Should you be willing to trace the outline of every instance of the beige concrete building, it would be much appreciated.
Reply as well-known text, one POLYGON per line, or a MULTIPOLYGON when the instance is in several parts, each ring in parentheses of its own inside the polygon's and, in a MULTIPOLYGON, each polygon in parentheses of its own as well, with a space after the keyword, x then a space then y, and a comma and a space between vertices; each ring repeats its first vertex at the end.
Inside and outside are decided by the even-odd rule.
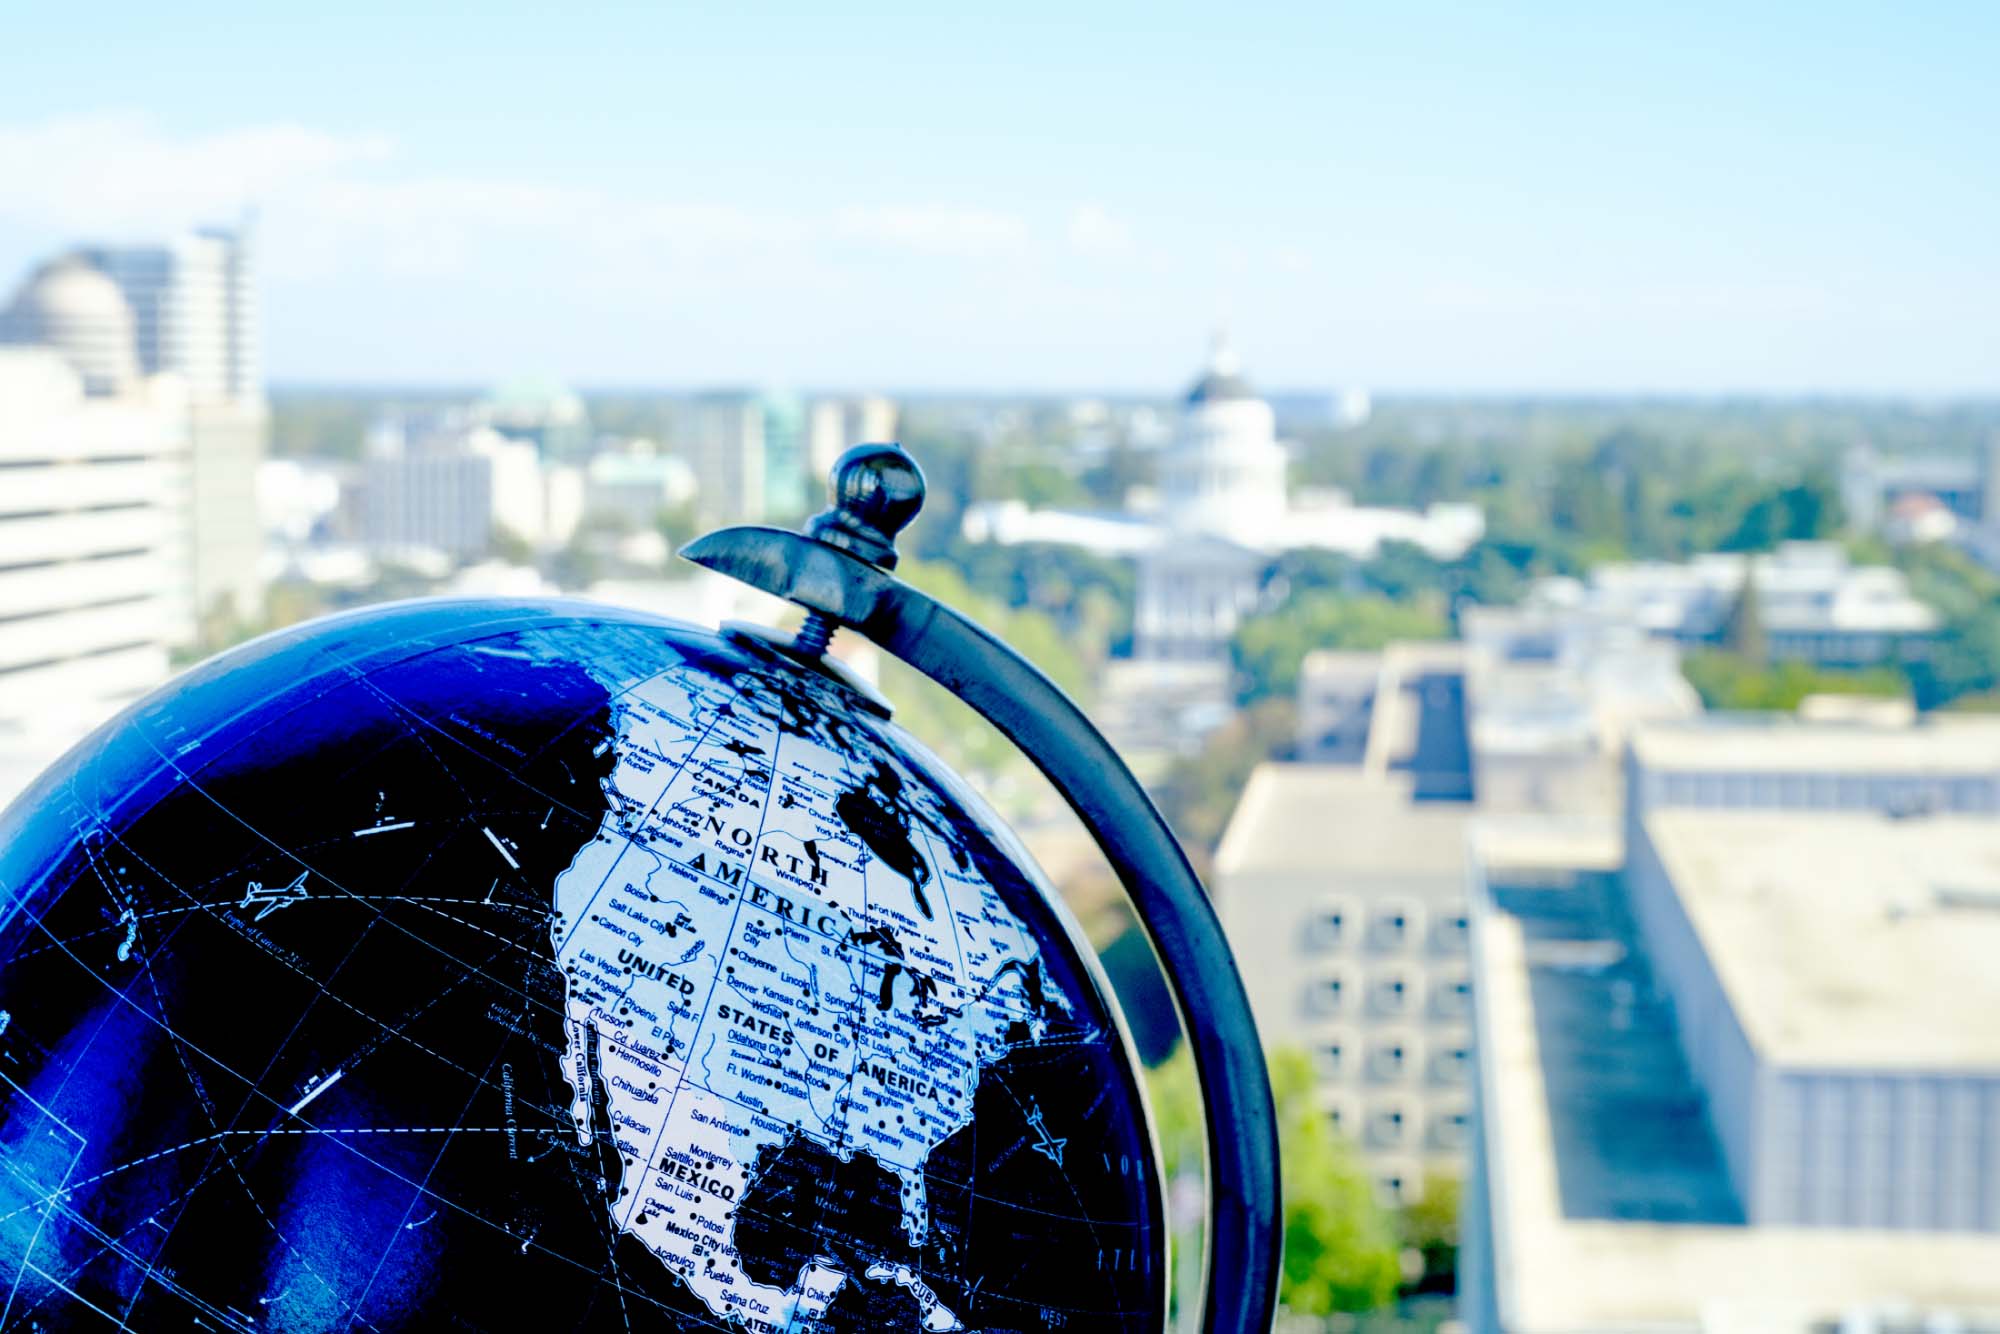
POLYGON ((1243 969, 1254 1012, 1266 1045, 1300 1047, 1316 1061, 1327 1114, 1363 1151, 1385 1200, 1415 1199, 1427 1171, 1459 1172, 1469 1128, 1470 996, 1463 880, 1465 809, 1461 804, 1414 802, 1409 781, 1386 779, 1354 767, 1267 763, 1254 773, 1219 850, 1213 884, 1218 910, 1243 969))
POLYGON ((1551 823, 1485 821, 1471 839, 1471 963, 1477 987, 1478 1123, 1462 1221, 1461 1314, 1472 1330, 1532 1334, 1882 1334, 2000 1329, 2000 1153, 2000 1053, 1989 1017, 2000 1005, 2000 823, 1980 817, 1897 818, 1864 812, 1678 810, 1649 813, 1621 877, 1616 837, 1579 840, 1551 823))
POLYGON ((1977 715, 1926 717, 1915 722, 1817 722, 1780 715, 1729 715, 1695 725, 1654 724, 1634 731, 1626 754, 1628 835, 1646 813, 1656 809, 1689 808, 1712 810, 1779 809, 2000 816, 2000 718, 1977 715))

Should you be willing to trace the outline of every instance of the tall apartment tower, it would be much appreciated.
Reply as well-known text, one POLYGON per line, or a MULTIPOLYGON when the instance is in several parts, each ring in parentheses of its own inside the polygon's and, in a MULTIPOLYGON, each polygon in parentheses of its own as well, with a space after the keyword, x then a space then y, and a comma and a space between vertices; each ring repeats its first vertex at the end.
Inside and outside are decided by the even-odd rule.
POLYGON ((708 523, 760 522, 765 516, 767 454, 763 409, 753 394, 738 392, 714 392, 697 396, 688 406, 682 432, 685 454, 697 480, 696 503, 708 523))
POLYGON ((710 522, 733 523, 796 519, 818 503, 821 494, 809 471, 809 424, 806 410, 796 395, 778 391, 715 391, 697 395, 686 404, 676 435, 697 483, 696 504, 710 522))
POLYGON ((261 323, 251 236, 246 228, 204 228, 159 244, 85 247, 78 254, 118 284, 131 311, 138 369, 145 375, 171 374, 183 382, 189 406, 189 447, 185 471, 180 479, 188 558, 182 619, 185 638, 201 640, 217 620, 254 618, 262 609, 261 537, 255 501, 255 474, 264 454, 269 427, 261 358, 261 323))
POLYGON ((132 311, 137 357, 142 373, 175 373, 184 380, 190 397, 197 401, 261 401, 263 394, 260 319, 249 230, 204 228, 164 243, 123 247, 86 247, 78 253, 119 285, 132 311))
POLYGON ((856 444, 896 440, 899 414, 895 401, 878 395, 865 395, 857 398, 824 398, 814 401, 805 419, 805 466, 810 479, 823 479, 844 450, 856 444))

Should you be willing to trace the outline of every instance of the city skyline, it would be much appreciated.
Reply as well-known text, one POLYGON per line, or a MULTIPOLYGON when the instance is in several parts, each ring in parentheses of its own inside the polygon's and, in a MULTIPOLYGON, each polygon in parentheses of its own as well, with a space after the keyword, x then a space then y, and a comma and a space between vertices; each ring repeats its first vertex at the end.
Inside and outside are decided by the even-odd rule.
POLYGON ((371 25, 322 15, 274 26, 230 5, 171 17, 113 5, 114 42, 58 14, 22 14, 0 84, 0 264, 18 272, 58 247, 150 237, 259 210, 272 378, 277 383, 480 384, 531 371, 602 386, 780 383, 937 390, 1168 391, 1216 322, 1227 322, 1267 385, 1395 391, 1992 394, 2000 323, 1997 174, 1978 127, 2000 118, 2000 95, 1983 75, 2000 40, 1992 11, 1942 4, 1888 17, 1799 7, 1616 18, 1550 5, 1523 15, 1330 13, 1270 4, 1217 21, 1033 9, 941 27, 934 17, 634 15, 555 28, 516 15, 473 24, 428 12, 371 25))

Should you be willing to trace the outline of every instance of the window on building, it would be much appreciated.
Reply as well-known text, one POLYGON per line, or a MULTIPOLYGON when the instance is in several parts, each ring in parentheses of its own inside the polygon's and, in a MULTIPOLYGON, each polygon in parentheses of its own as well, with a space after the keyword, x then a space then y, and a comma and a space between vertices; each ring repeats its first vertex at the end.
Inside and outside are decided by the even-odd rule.
POLYGON ((1415 914, 1409 907, 1401 905, 1384 905, 1376 910, 1373 916, 1373 945, 1379 949, 1399 949, 1407 944, 1413 932, 1415 914))
POLYGON ((1439 948, 1448 953, 1462 952, 1466 948, 1469 937, 1469 915, 1463 912, 1455 912, 1439 917, 1435 930, 1435 938, 1439 948))
POLYGON ((1462 1111, 1454 1111, 1434 1117, 1432 1129, 1433 1140, 1439 1147, 1454 1148, 1462 1146, 1468 1141, 1470 1133, 1470 1119, 1468 1114, 1462 1111))
POLYGON ((1369 1140, 1376 1146, 1393 1146, 1403 1143, 1407 1127, 1407 1117, 1401 1108, 1397 1107, 1377 1108, 1370 1117, 1369 1140))
POLYGON ((1452 1046, 1444 1049, 1436 1055, 1434 1066, 1436 1077, 1440 1082, 1456 1084, 1464 1082, 1468 1076, 1470 1067, 1470 1049, 1464 1046, 1452 1046))

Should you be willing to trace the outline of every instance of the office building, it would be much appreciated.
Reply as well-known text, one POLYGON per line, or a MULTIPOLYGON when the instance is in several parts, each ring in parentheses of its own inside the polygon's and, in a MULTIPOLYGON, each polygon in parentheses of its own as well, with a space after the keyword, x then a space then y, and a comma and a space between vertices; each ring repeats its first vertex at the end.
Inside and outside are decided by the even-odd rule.
POLYGON ((1863 531, 1885 530, 1897 516, 1898 506, 1913 501, 1928 501, 1958 526, 2000 527, 2000 435, 1995 435, 1978 454, 1949 456, 1892 456, 1862 445, 1849 452, 1843 461, 1839 484, 1847 522, 1863 531))
POLYGON ((544 464, 580 463, 590 452, 593 438, 590 419, 583 398, 565 386, 548 379, 524 378, 500 384, 475 406, 469 417, 469 423, 489 426, 508 439, 531 443, 544 464))
POLYGON ((362 539, 368 550, 392 559, 421 554, 462 561, 484 556, 500 539, 510 538, 533 545, 542 543, 549 518, 544 473, 536 444, 509 438, 459 412, 392 414, 370 429, 361 479, 362 539))
POLYGON ((1297 757, 1304 761, 1325 764, 1359 765, 1365 756, 1373 711, 1384 663, 1382 652, 1318 650, 1305 655, 1299 673, 1297 757))
POLYGON ((1931 716, 1911 723, 1816 722, 1779 715, 1731 715, 1693 724, 1657 724, 1634 730, 1626 756, 1626 829, 1630 837, 1649 813, 1664 809, 1840 811, 1911 815, 1940 813, 2000 817, 2000 718, 1977 716, 1931 716))
POLYGON ((1430 1173, 1460 1174, 1469 1130, 1470 978, 1466 967, 1465 834, 1472 790, 1463 724, 1462 651, 1455 644, 1397 644, 1379 656, 1365 738, 1351 763, 1263 764, 1253 773, 1217 852, 1213 882, 1217 910, 1239 960, 1264 1041, 1308 1050, 1319 1068, 1321 1098, 1330 1118, 1360 1149, 1386 1202, 1417 1199, 1430 1173))
POLYGON ((2000 999, 1990 962, 2000 938, 2000 823, 1985 817, 1898 818, 1847 811, 1656 809, 1646 816, 1619 873, 1618 842, 1545 820, 1483 820, 1473 835, 1470 869, 1479 1124, 1461 1222, 1460 1313, 1472 1330, 1535 1334, 1880 1332, 1985 1329, 2000 1320, 2000 1152, 2000 1049, 1979 1019, 2000 999))
POLYGON ((118 283, 132 311, 138 362, 146 374, 172 373, 182 378, 193 401, 245 401, 263 398, 260 315, 249 231, 208 227, 160 244, 84 247, 76 253, 118 283))
POLYGON ((254 482, 270 434, 261 355, 261 317, 252 246, 248 229, 204 228, 158 244, 83 247, 74 254, 115 282, 131 312, 134 353, 141 375, 172 375, 182 382, 188 407, 187 451, 174 485, 181 496, 179 522, 185 571, 175 616, 179 639, 204 639, 208 622, 250 619, 262 612, 261 537, 254 482))
POLYGON ((696 503, 703 518, 712 524, 749 523, 794 519, 823 503, 825 471, 816 480, 808 477, 809 456, 818 450, 808 435, 815 430, 798 398, 787 393, 710 392, 693 397, 682 412, 677 437, 696 480, 696 503))
POLYGON ((697 485, 692 471, 683 459, 636 446, 644 442, 635 442, 635 447, 599 453, 582 469, 583 485, 582 512, 597 521, 607 521, 628 530, 651 529, 657 525, 662 515, 688 505, 694 499, 697 485))
POLYGON ((1466 700, 1475 781, 1483 812, 1540 812, 1613 821, 1620 810, 1625 743, 1632 729, 1645 724, 1701 717, 1701 700, 1679 671, 1679 650, 1621 618, 1568 609, 1529 607, 1467 607, 1459 618, 1467 659, 1466 700))
POLYGON ((1526 603, 1540 611, 1628 625, 1648 635, 1688 649, 1722 645, 1748 579, 1755 578, 1755 615, 1770 657, 1796 659, 1831 667, 1858 667, 1922 656, 1939 623, 1936 613, 1912 594, 1905 576, 1893 567, 1852 565, 1843 550, 1833 543, 1790 542, 1767 554, 1716 553, 1700 555, 1687 563, 1629 562, 1598 565, 1584 581, 1559 577, 1538 582, 1526 603))
POLYGON ((179 433, 183 419, 171 380, 128 384, 117 394, 88 394, 84 376, 56 348, 0 347, 0 562, 0 788, 1 802, 64 747, 166 677, 173 499, 168 480, 184 442, 179 433))
POLYGON ((805 465, 810 477, 807 489, 814 506, 819 502, 819 490, 841 453, 859 443, 896 441, 899 412, 894 401, 876 394, 849 398, 828 397, 814 400, 805 418, 805 465))
POLYGON ((1326 1114, 1361 1150, 1383 1198, 1392 1203, 1416 1199, 1428 1172, 1460 1173, 1469 1123, 1472 1031, 1463 879, 1465 808, 1412 800, 1407 783, 1389 782, 1352 766, 1265 764, 1254 772, 1218 852, 1213 882, 1216 906, 1244 974, 1260 1033, 1267 1045, 1299 1047, 1314 1057, 1326 1114))
POLYGON ((1679 1041, 1706 1099, 1733 1190, 1749 1223, 2000 1233, 2000 1026, 1985 1021, 2000 1005, 2000 821, 1956 816, 1901 818, 1852 812, 1657 810, 1643 819, 1625 860, 1626 901, 1676 1019, 1679 1041))
POLYGON ((763 520, 766 464, 762 412, 754 395, 738 392, 697 395, 687 406, 679 431, 682 450, 696 476, 698 509, 705 522, 712 524, 753 523, 763 520))
POLYGON ((768 391, 759 397, 765 461, 762 512, 771 521, 795 521, 824 506, 826 471, 810 477, 806 408, 795 394, 768 391))
POLYGON ((1598 627, 1565 617, 1550 625, 1533 610, 1479 607, 1461 612, 1462 641, 1438 645, 1396 644, 1381 652, 1317 651, 1307 655, 1299 671, 1297 757, 1311 762, 1356 764, 1366 759, 1378 700, 1391 698, 1394 688, 1440 690, 1463 700, 1463 739, 1437 752, 1452 757, 1435 767, 1440 773, 1459 773, 1461 753, 1482 813, 1537 811, 1615 821, 1621 806, 1625 742, 1630 729, 1649 722, 1700 717, 1700 701, 1678 671, 1676 650, 1623 627, 1598 627))

